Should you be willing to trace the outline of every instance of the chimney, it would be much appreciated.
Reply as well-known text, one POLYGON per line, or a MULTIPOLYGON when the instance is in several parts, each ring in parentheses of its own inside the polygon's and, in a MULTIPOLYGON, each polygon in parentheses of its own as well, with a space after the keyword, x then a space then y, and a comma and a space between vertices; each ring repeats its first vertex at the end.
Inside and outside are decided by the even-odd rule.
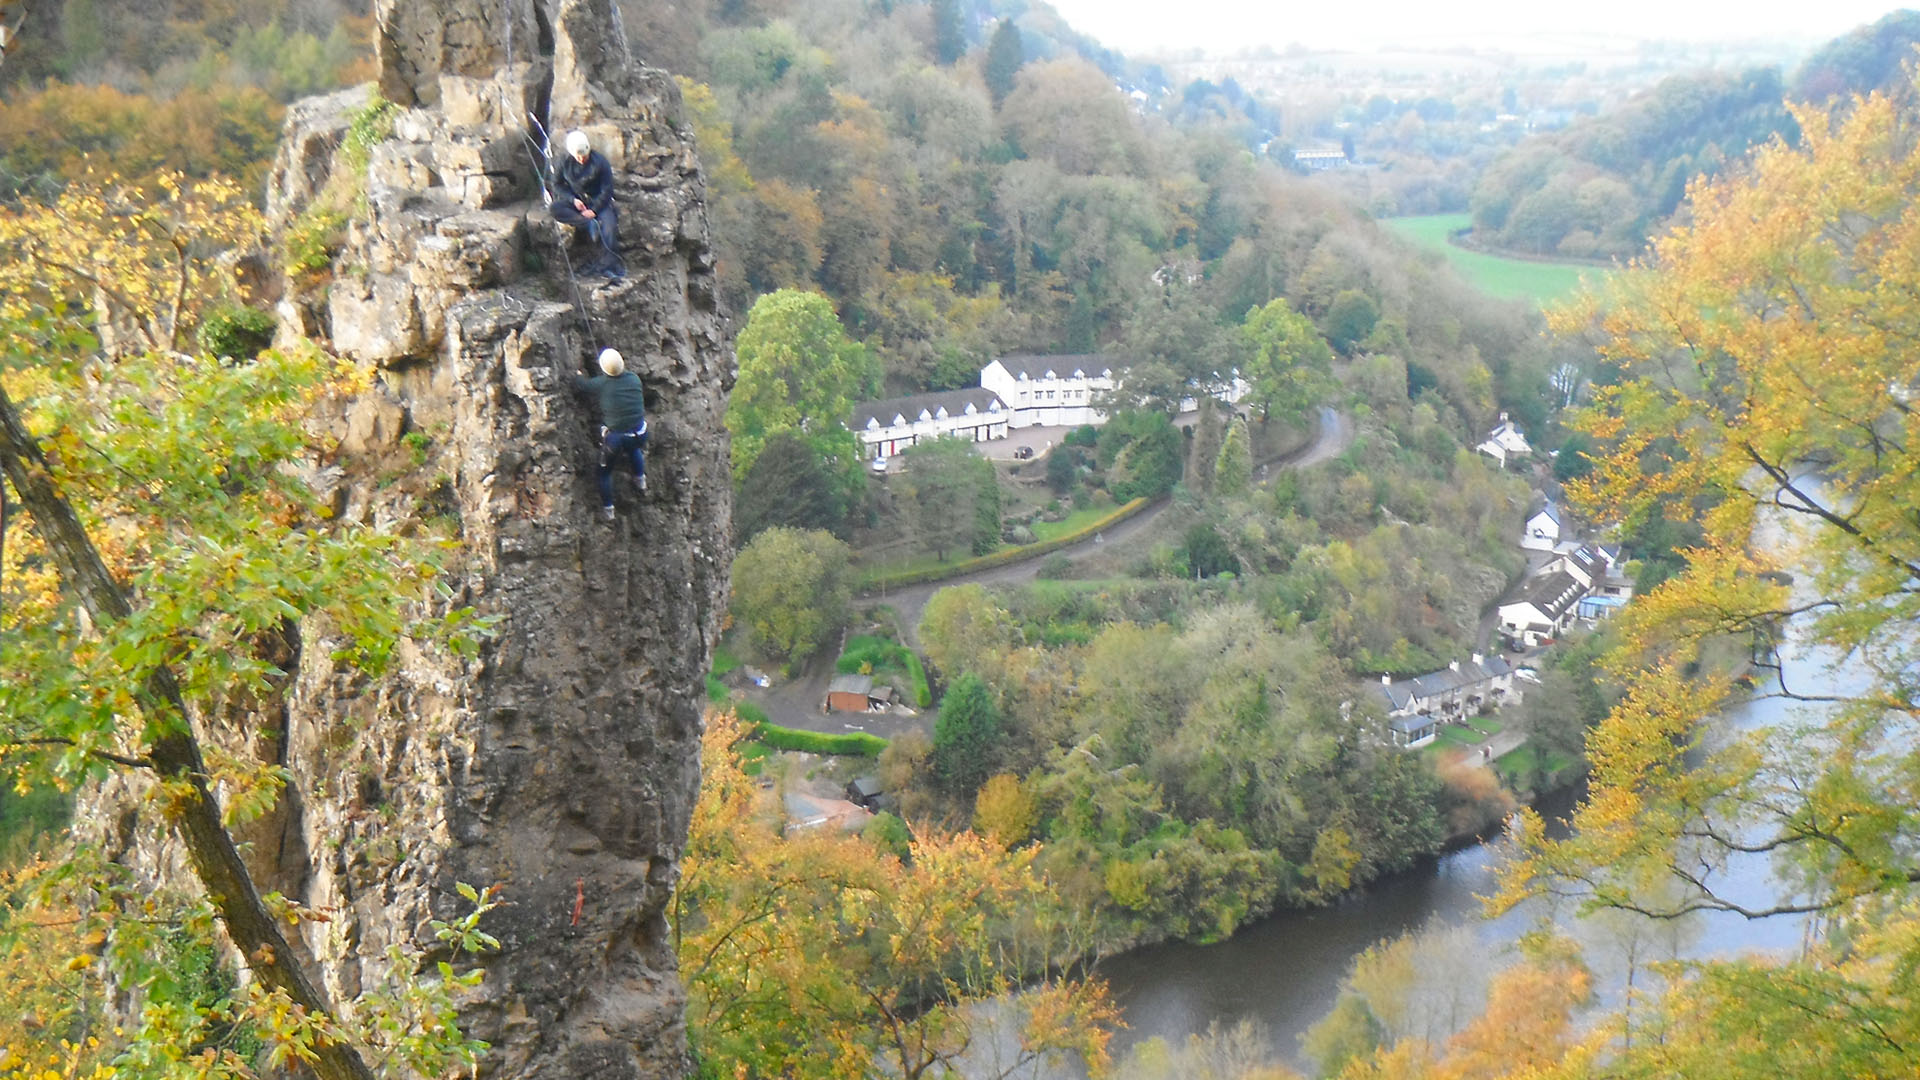
POLYGON ((1390 686, 1392 681, 1390 674, 1382 674, 1380 678, 1382 686, 1390 686))
POLYGON ((1477 653, 1478 652, 1471 654, 1471 662, 1476 665, 1483 664, 1484 660, 1483 654, 1477 653))
POLYGON ((1451 660, 1449 663, 1449 670, 1457 672, 1461 669, 1458 660, 1451 660))
POLYGON ((1508 424, 1509 416, 1506 411, 1501 411, 1499 414, 1499 423, 1503 425, 1508 424))

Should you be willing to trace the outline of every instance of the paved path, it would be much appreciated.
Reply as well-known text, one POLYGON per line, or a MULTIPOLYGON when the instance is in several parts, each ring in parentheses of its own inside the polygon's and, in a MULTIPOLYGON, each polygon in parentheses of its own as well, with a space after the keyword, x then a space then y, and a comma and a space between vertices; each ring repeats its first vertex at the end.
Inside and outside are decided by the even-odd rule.
MULTIPOLYGON (((771 722, 796 729, 833 733, 864 730, 888 738, 910 727, 926 727, 934 716, 931 708, 915 717, 843 713, 821 713, 820 706, 833 673, 831 659, 817 662, 807 671, 767 689, 749 688, 742 695, 766 711, 771 722)), ((1035 580, 1042 558, 1036 557, 945 579, 868 595, 893 607, 906 644, 918 649, 917 628, 926 601, 940 588, 971 583, 994 585, 1035 580)), ((1322 407, 1315 440, 1301 450, 1255 467, 1263 483, 1272 476, 1272 466, 1296 469, 1323 463, 1345 451, 1354 440, 1353 420, 1327 407, 1322 407)), ((1137 537, 1169 507, 1170 500, 1164 499, 1093 538, 1058 551, 1068 557, 1112 549, 1137 537)))

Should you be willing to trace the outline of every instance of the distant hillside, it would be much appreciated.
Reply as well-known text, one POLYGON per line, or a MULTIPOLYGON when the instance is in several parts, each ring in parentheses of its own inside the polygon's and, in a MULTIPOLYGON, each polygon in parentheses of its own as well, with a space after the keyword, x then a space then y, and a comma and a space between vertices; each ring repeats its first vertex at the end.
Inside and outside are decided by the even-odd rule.
POLYGON ((1752 147, 1776 137, 1797 142, 1799 129, 1784 105, 1787 99, 1821 103, 1898 84, 1920 38, 1920 13, 1899 11, 1831 42, 1812 55, 1788 81, 1775 67, 1674 76, 1612 113, 1579 121, 1563 131, 1527 139, 1498 158, 1480 179, 1471 198, 1475 238, 1484 245, 1530 254, 1581 257, 1627 257, 1639 252, 1649 236, 1676 211, 1693 177, 1714 174, 1741 160, 1752 147))
POLYGON ((1832 41, 1809 57, 1794 75, 1790 87, 1794 101, 1824 102, 1841 95, 1891 87, 1905 80, 1905 72, 1914 62, 1916 44, 1920 44, 1920 12, 1901 9, 1832 41))
POLYGON ((1777 69, 1761 68, 1737 73, 1709 73, 1672 77, 1613 113, 1577 122, 1565 131, 1526 140, 1496 160, 1475 188, 1471 202, 1476 239, 1484 244, 1526 253, 1590 257, 1628 256, 1640 250, 1651 227, 1669 217, 1684 197, 1687 183, 1696 175, 1716 173, 1757 144, 1778 136, 1796 141, 1799 129, 1784 106, 1785 87, 1777 69))

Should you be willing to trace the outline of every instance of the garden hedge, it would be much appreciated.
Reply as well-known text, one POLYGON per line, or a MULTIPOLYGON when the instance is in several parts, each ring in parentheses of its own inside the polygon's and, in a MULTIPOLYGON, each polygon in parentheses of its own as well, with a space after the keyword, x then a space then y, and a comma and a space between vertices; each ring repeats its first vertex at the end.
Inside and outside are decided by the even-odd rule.
POLYGON ((1135 515, 1154 500, 1137 498, 1119 506, 1111 513, 1090 523, 1082 528, 1047 541, 1004 549, 988 554, 937 567, 870 575, 862 579, 860 587, 863 593, 936 581, 1043 556, 1081 542, 1101 531, 1135 515))

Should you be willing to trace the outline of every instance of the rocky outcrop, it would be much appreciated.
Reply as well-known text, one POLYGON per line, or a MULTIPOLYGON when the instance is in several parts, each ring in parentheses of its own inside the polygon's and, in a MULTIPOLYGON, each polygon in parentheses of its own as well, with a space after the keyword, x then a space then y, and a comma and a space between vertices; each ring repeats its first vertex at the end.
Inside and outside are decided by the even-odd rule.
POLYGON ((483 1072, 507 1078, 661 1077, 685 1074, 682 1000, 665 918, 698 779, 703 677, 726 593, 730 491, 723 414, 732 371, 690 134, 676 127, 677 91, 669 76, 630 64, 612 0, 378 0, 380 93, 400 106, 389 135, 367 150, 365 176, 337 178, 345 132, 370 99, 365 88, 296 105, 270 184, 269 213, 283 228, 342 185, 364 194, 325 282, 294 283, 281 305, 286 322, 367 369, 373 388, 338 409, 339 458, 315 473, 339 515, 404 529, 443 528, 459 536, 445 608, 471 607, 494 626, 474 657, 406 647, 388 677, 366 682, 337 672, 327 626, 300 627, 295 675, 265 741, 293 776, 284 811, 253 844, 256 873, 332 919, 300 927, 313 969, 338 1001, 349 1001, 385 970, 387 947, 438 951, 430 923, 462 910, 455 883, 501 886, 503 903, 484 926, 502 942, 468 1015, 471 1033, 493 1045, 483 1072), (571 281, 564 234, 539 203, 530 115, 550 131, 584 127, 615 165, 628 277, 616 283, 571 281), (568 391, 601 346, 619 347, 647 387, 651 432, 648 492, 623 489, 616 522, 598 520, 592 406, 568 391))

